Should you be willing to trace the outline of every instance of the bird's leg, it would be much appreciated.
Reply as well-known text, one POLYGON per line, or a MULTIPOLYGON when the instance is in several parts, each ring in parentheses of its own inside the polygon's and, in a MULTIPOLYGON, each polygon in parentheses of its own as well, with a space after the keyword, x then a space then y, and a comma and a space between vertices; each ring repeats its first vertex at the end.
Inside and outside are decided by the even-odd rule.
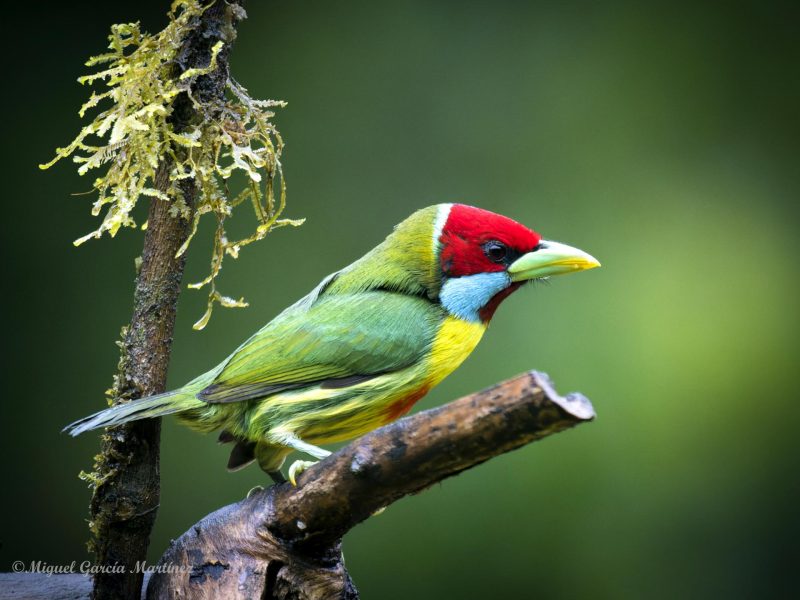
POLYGON ((278 469, 279 470, 267 471, 267 475, 272 479, 275 484, 281 484, 287 481, 282 472, 278 469))
MULTIPOLYGON (((270 434, 272 440, 285 446, 310 455, 320 460, 330 456, 331 452, 324 449, 305 442, 293 434, 289 433, 270 434)), ((317 462, 318 461, 310 461, 298 460, 293 462, 289 468, 288 474, 288 478, 291 483, 296 486, 296 479, 299 474, 317 462)))
POLYGON ((286 457, 291 450, 284 445, 263 441, 259 441, 255 446, 254 455, 261 468, 272 480, 276 484, 284 483, 286 479, 283 475, 280 469, 284 462, 286 457))

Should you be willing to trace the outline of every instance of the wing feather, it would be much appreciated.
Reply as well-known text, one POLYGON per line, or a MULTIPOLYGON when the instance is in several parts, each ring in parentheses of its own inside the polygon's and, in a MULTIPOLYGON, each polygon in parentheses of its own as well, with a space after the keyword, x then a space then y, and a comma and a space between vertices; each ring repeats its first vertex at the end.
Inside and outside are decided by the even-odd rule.
POLYGON ((407 367, 422 359, 428 352, 444 316, 440 306, 425 299, 389 291, 378 290, 353 294, 321 296, 308 303, 299 303, 273 320, 231 355, 212 383, 198 394, 208 403, 230 403, 267 397, 283 391, 319 385, 326 387, 343 387, 386 373, 407 367))

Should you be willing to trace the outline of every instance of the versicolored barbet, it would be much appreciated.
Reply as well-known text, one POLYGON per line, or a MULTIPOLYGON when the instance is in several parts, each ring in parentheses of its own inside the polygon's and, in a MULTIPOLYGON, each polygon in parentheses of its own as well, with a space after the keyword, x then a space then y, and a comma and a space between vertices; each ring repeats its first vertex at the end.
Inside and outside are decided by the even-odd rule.
MULTIPOLYGON (((500 302, 529 280, 599 267, 599 262, 589 254, 560 243, 542 240, 539 234, 506 217, 463 204, 441 204, 419 210, 398 225, 383 242, 354 263, 324 278, 314 290, 273 319, 217 366, 177 390, 117 405, 73 423, 66 428, 73 436, 92 429, 172 414, 191 428, 205 433, 220 429, 220 441, 234 443, 227 468, 239 469, 255 461, 276 481, 284 481, 280 469, 292 449, 321 459, 331 454, 317 445, 353 438, 403 416, 423 396, 459 366, 475 348, 500 302)), ((295 484, 296 476, 312 462, 297 460, 289 469, 289 479, 295 484)))

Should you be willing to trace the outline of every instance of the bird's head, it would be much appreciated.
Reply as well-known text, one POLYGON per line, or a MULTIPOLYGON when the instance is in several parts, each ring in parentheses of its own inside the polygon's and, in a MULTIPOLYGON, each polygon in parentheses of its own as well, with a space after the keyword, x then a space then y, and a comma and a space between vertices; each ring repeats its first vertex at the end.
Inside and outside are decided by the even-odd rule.
POLYGON ((539 234, 511 219, 489 211, 461 204, 439 204, 418 211, 396 226, 395 230, 379 246, 338 274, 328 287, 328 293, 349 293, 370 289, 381 289, 425 297, 440 304, 451 314, 465 320, 488 322, 503 299, 528 281, 597 267, 601 264, 587 253, 560 243, 543 240, 539 234))
POLYGON ((601 265, 597 260, 585 252, 561 243, 545 240, 536 232, 507 217, 481 209, 461 204, 437 205, 433 231, 436 257, 441 278, 439 301, 450 313, 465 320, 488 322, 501 301, 526 282, 537 279, 594 268, 601 265))

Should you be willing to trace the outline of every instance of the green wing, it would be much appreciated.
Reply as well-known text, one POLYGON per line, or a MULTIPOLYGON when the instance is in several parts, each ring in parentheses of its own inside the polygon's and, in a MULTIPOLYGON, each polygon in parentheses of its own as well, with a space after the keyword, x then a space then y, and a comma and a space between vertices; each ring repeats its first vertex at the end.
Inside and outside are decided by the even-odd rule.
POLYGON ((428 352, 444 316, 441 307, 425 299, 388 291, 370 291, 356 294, 324 295, 297 304, 280 315, 251 338, 229 357, 211 385, 202 390, 198 396, 209 403, 226 403, 266 397, 284 390, 318 385, 340 387, 375 376, 407 367, 421 360, 428 352))

